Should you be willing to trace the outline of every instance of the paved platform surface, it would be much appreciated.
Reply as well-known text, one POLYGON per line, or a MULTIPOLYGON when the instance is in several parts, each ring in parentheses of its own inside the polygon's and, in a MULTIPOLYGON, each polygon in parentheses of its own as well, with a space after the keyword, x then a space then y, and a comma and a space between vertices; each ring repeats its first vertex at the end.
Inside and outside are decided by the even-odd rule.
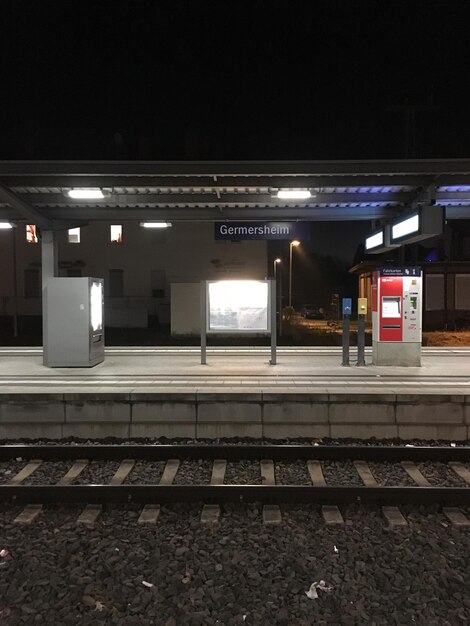
POLYGON ((423 348, 422 367, 379 367, 371 365, 371 350, 366 349, 366 367, 355 367, 356 351, 351 351, 351 367, 341 367, 341 347, 278 347, 278 365, 269 365, 270 348, 247 347, 243 348, 208 348, 207 365, 201 365, 199 347, 107 347, 105 362, 93 368, 47 368, 42 365, 42 348, 4 348, 0 349, 0 393, 156 393, 161 392, 184 393, 235 393, 240 392, 287 393, 414 394, 443 394, 470 395, 470 348, 423 348))

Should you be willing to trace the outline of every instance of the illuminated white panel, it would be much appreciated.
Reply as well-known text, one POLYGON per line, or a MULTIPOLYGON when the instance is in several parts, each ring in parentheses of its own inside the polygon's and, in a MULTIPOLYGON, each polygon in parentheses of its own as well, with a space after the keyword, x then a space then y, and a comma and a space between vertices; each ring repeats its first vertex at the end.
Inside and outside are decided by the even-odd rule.
POLYGON ((94 334, 95 333, 102 331, 103 326, 102 311, 102 284, 97 282, 93 282, 91 288, 90 299, 91 319, 91 323, 94 334))
POLYGON ((383 229, 367 238, 366 239, 365 244, 366 250, 369 250, 376 247, 383 245, 384 241, 384 236, 383 229))
POLYGON ((208 330, 214 332, 241 332, 246 331, 269 332, 269 309, 268 300, 269 294, 268 283, 264 281, 235 281, 225 281, 209 282, 208 287, 208 330))
POLYGON ((392 239, 396 239, 418 232, 419 228, 419 214, 415 214, 410 217, 392 226, 392 239))

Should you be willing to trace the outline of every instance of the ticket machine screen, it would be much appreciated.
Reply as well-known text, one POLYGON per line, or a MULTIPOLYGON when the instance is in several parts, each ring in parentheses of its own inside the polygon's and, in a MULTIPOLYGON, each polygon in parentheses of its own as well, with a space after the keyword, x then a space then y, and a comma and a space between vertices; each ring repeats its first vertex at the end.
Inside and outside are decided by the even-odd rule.
POLYGON ((393 296, 382 296, 382 318, 397 318, 401 317, 401 298, 393 296))

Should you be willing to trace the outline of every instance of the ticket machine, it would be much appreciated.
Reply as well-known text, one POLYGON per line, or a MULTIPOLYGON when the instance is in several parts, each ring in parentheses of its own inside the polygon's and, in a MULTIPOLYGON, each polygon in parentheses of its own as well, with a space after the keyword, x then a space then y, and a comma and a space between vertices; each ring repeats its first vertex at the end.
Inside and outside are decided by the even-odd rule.
POLYGON ((104 325, 103 321, 104 305, 103 279, 99 278, 82 277, 60 278, 49 278, 43 293, 45 300, 45 316, 43 347, 43 364, 49 367, 91 367, 100 363, 104 360, 104 325))
POLYGON ((421 366, 422 310, 422 273, 420 267, 389 267, 379 269, 373 273, 372 288, 372 331, 373 365, 421 366))

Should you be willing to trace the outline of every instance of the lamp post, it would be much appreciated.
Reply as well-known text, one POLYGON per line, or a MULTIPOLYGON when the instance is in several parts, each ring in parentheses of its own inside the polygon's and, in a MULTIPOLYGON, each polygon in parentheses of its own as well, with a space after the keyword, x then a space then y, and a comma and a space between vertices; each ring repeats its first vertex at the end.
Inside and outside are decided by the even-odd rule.
POLYGON ((294 240, 290 242, 289 247, 289 299, 288 303, 290 308, 292 305, 292 253, 293 247, 296 247, 300 245, 300 241, 294 240))

